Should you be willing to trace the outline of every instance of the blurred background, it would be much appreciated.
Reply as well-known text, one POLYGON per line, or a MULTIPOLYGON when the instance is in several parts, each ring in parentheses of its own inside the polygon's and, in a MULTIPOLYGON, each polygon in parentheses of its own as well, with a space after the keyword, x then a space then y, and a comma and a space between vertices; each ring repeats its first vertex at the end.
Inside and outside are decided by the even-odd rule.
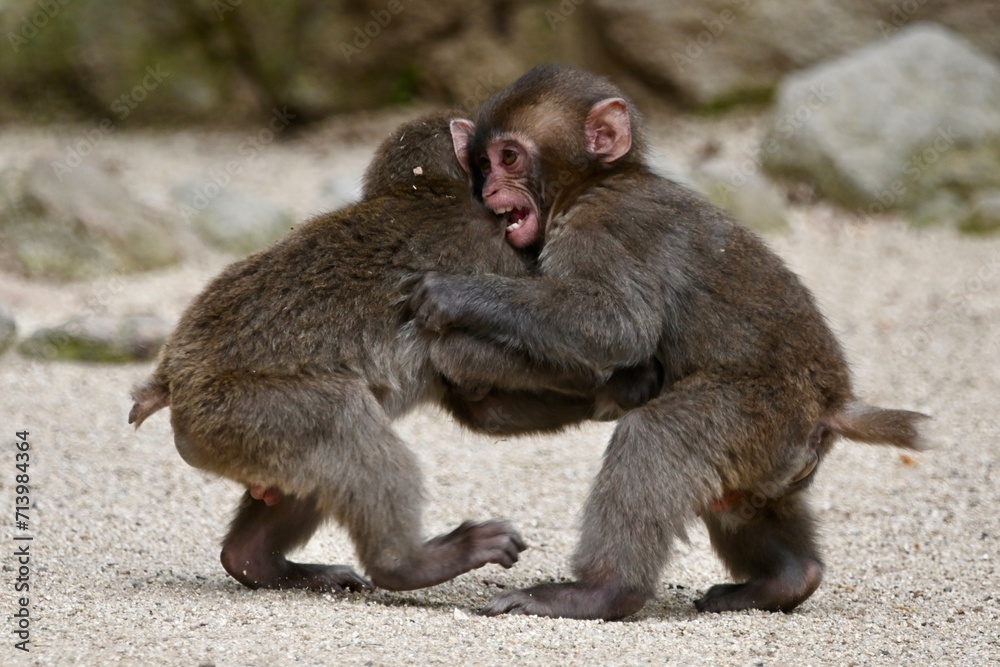
POLYGON ((560 61, 604 73, 627 91, 645 114, 656 169, 690 185, 757 230, 778 237, 797 225, 836 225, 853 233, 871 224, 953 228, 956 234, 987 234, 1000 228, 1000 7, 996 0, 696 0, 496 0, 479 2, 398 0, 287 1, 209 0, 139 3, 111 0, 0 0, 0 266, 1 348, 36 330, 41 341, 20 340, 22 354, 105 360, 147 358, 204 274, 184 280, 174 303, 165 287, 141 293, 167 314, 166 323, 153 319, 106 322, 86 335, 150 337, 98 351, 72 333, 108 310, 142 311, 138 297, 129 303, 124 282, 178 266, 204 267, 208 274, 224 261, 262 247, 310 216, 357 198, 359 178, 374 148, 396 123, 436 106, 471 114, 480 102, 538 62, 560 61), (47 327, 68 312, 81 314, 52 333, 47 327))
MULTIPOLYGON (((30 431, 31 549, 32 664, 220 664, 651 664, 996 664, 1000 619, 1000 485, 996 483, 1000 342, 1000 0, 285 0, 167 0, 0 0, 0 417, 8 443, 16 431, 30 431), (153 358, 189 301, 228 263, 270 243, 304 220, 353 201, 372 152, 397 124, 437 107, 465 115, 536 63, 560 61, 603 73, 627 91, 644 115, 653 168, 690 186, 757 231, 809 287, 845 347, 860 394, 874 403, 932 413, 937 449, 915 457, 847 444, 828 457, 812 491, 828 551, 827 582, 799 613, 695 615, 692 602, 710 585, 727 579, 702 530, 694 529, 638 622, 599 624, 541 619, 479 619, 473 613, 497 588, 567 578, 578 518, 613 424, 589 424, 552 438, 497 440, 465 432, 439 412, 418 411, 396 425, 426 472, 428 535, 449 529, 458 518, 511 517, 532 546, 514 570, 473 573, 428 590, 355 596, 247 593, 221 571, 215 544, 241 488, 190 468, 176 455, 165 410, 135 433, 127 423, 130 387, 148 375, 153 358)), ((353 562, 346 535, 330 529, 311 541, 303 561, 353 562)), ((0 479, 0 506, 15 508, 14 448, 0 479)), ((2 565, 5 581, 25 569, 12 546, 2 565)), ((0 606, 26 608, 12 588, 0 606)), ((16 532, 12 519, 0 526, 0 540, 16 532)), ((0 664, 20 664, 9 644, 0 664)))

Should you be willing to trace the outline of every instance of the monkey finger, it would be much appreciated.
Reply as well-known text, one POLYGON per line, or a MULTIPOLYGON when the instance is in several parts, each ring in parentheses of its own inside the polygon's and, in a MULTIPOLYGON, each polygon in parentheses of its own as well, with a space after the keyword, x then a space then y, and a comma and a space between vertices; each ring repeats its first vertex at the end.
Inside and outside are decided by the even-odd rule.
POLYGON ((462 542, 471 568, 480 567, 489 563, 498 564, 505 568, 513 567, 519 559, 519 554, 527 548, 523 539, 510 522, 502 520, 491 520, 478 523, 466 521, 448 536, 443 536, 445 540, 462 542))
POLYGON ((453 308, 450 304, 456 296, 452 293, 456 286, 448 284, 452 277, 434 272, 429 272, 424 275, 411 294, 408 306, 417 325, 423 329, 435 333, 443 333, 454 325, 452 314, 453 308))

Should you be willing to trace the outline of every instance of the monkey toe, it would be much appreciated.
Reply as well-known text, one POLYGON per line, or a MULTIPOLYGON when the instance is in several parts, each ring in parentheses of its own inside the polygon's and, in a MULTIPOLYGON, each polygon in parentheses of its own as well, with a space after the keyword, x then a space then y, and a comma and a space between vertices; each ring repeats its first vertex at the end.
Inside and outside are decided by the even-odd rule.
POLYGON ((479 612, 487 617, 505 614, 528 615, 586 620, 617 620, 638 612, 650 596, 644 592, 610 583, 593 584, 582 582, 544 584, 525 589, 505 592, 495 597, 479 612))
POLYGON ((374 585, 351 568, 343 565, 332 565, 297 563, 289 561, 281 557, 275 558, 246 557, 231 550, 224 550, 222 554, 222 563, 227 572, 238 581, 250 589, 303 589, 318 592, 342 593, 346 591, 358 591, 374 590, 374 585))
POLYGON ((493 598, 480 610, 480 614, 486 616, 497 616, 505 614, 519 615, 545 615, 543 614, 534 614, 530 610, 532 599, 525 591, 519 590, 515 590, 498 595, 493 598))
POLYGON ((349 567, 341 565, 328 565, 293 563, 289 562, 285 574, 276 583, 275 588, 299 588, 319 592, 342 593, 346 591, 357 592, 374 590, 373 584, 349 567))
POLYGON ((694 601, 696 609, 700 612, 717 612, 740 610, 756 607, 752 604, 748 606, 742 602, 736 602, 744 597, 739 594, 746 584, 719 584, 713 586, 700 598, 694 601))
POLYGON ((738 611, 752 609, 775 612, 789 612, 810 597, 820 584, 822 577, 822 565, 814 560, 808 560, 791 567, 786 567, 778 576, 757 578, 741 584, 721 584, 713 586, 699 599, 694 602, 699 612, 713 612, 738 611))

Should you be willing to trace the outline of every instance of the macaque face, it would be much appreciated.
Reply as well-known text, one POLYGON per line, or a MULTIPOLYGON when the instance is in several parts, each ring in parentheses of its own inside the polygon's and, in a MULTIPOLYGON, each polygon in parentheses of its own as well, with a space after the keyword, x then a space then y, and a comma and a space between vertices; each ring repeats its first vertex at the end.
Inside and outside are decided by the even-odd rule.
POLYGON ((508 243, 517 248, 531 247, 541 239, 540 208, 530 186, 534 170, 535 156, 534 148, 526 139, 513 136, 507 136, 489 141, 483 152, 474 157, 485 180, 482 192, 483 202, 496 214, 505 218, 508 243))
POLYGON ((543 224, 553 203, 550 199, 562 189, 582 179, 591 163, 608 167, 628 153, 632 145, 632 130, 627 103, 624 99, 615 97, 602 100, 587 108, 583 124, 573 127, 579 116, 560 109, 550 110, 542 104, 537 107, 545 112, 526 127, 493 131, 486 127, 478 136, 472 120, 452 119, 450 126, 456 157, 477 183, 482 180, 481 196, 486 206, 505 220, 508 243, 517 248, 528 248, 541 243, 544 233, 543 224), (560 127, 568 133, 579 133, 583 142, 576 143, 556 138, 562 133, 551 130, 560 127), (562 174, 557 180, 544 171, 562 174), (572 165, 564 170, 554 165, 572 165), (543 156, 548 167, 542 170, 543 156))

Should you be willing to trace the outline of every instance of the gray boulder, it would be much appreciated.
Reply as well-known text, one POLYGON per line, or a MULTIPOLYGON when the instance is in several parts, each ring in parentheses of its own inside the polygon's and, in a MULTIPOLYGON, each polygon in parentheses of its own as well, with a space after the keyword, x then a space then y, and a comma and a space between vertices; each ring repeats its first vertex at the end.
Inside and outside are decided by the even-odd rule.
POLYGON ((224 191, 211 178, 192 180, 174 189, 173 194, 179 201, 181 214, 201 240, 217 249, 240 254, 247 254, 263 247, 280 238, 294 226, 296 220, 289 210, 270 200, 246 193, 224 191))
POLYGON ((1000 4, 993 0, 804 0, 789 4, 786 0, 674 0, 670 2, 650 2, 646 0, 595 0, 585 4, 594 14, 593 26, 614 64, 623 66, 638 78, 664 92, 676 94, 694 106, 711 107, 768 99, 786 74, 850 52, 868 43, 882 40, 918 21, 936 21, 952 29, 993 55, 1000 57, 1000 4))
POLYGON ((18 351, 25 356, 37 359, 115 363, 151 360, 155 357, 171 331, 171 325, 158 317, 150 315, 133 315, 122 317, 99 315, 87 315, 73 318, 59 326, 38 330, 19 344, 18 351))
POLYGON ((0 356, 13 344, 16 339, 17 331, 15 319, 11 313, 5 308, 0 305, 0 356))
POLYGON ((63 280, 85 279, 102 275, 137 272, 165 266, 176 262, 180 255, 163 214, 136 201, 113 174, 90 161, 77 155, 79 161, 60 158, 38 160, 25 169, 8 168, 0 173, 0 260, 7 269, 27 277, 63 280))
POLYGON ((750 228, 760 232, 782 232, 788 229, 787 201, 783 192, 763 175, 755 163, 742 165, 717 159, 709 159, 700 164, 693 170, 693 180, 697 188, 708 200, 732 213, 735 218, 750 228))
POLYGON ((644 79, 663 84, 696 106, 723 106, 731 103, 767 99, 785 73, 847 51, 878 37, 877 28, 869 16, 852 14, 845 3, 807 0, 798 3, 794 12, 783 0, 758 0, 752 3, 727 0, 678 0, 667 4, 638 0, 597 0, 596 10, 601 18, 598 27, 622 59, 644 79))
POLYGON ((818 184, 826 196, 866 216, 894 209, 920 213, 929 220, 953 209, 954 201, 967 199, 970 192, 1000 187, 1000 66, 946 29, 934 24, 918 24, 900 31, 887 41, 866 47, 849 55, 790 76, 782 83, 770 130, 762 145, 762 162, 774 173, 811 180, 818 184))

